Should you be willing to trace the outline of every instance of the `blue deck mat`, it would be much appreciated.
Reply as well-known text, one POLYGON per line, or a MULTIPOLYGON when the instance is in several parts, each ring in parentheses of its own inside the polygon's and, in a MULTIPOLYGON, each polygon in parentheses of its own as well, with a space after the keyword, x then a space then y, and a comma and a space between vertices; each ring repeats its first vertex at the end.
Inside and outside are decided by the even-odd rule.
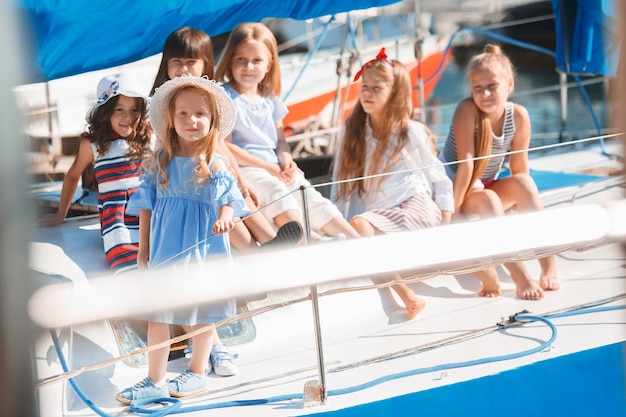
MULTIPOLYGON (((588 182, 606 178, 605 176, 601 176, 576 173, 567 173, 561 172, 545 171, 530 169, 530 175, 534 180, 540 192, 555 188, 578 185, 588 182)), ((498 178, 504 178, 510 174, 510 170, 503 170, 498 178)))

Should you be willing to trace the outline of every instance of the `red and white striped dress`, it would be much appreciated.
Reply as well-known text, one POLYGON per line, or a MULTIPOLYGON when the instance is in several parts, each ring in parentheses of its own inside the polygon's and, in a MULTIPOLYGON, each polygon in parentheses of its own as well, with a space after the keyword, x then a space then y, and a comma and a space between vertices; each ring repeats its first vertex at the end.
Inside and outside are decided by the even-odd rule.
POLYGON ((98 207, 102 236, 107 263, 111 269, 117 269, 136 266, 139 237, 139 217, 126 215, 126 208, 128 201, 137 188, 141 171, 141 159, 128 157, 130 147, 127 141, 121 137, 113 140, 108 151, 105 155, 99 155, 94 142, 92 148, 95 156, 94 171, 98 186, 98 207))

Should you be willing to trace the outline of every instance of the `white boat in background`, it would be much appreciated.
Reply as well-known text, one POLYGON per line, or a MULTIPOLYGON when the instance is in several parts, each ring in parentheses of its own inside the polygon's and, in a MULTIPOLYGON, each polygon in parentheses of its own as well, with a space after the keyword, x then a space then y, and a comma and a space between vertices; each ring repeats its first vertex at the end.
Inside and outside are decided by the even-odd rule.
MULTIPOLYGON (((623 133, 616 129, 577 141, 548 145, 531 151, 530 166, 546 207, 545 211, 451 225, 419 231, 234 257, 234 262, 212 262, 197 273, 223 275, 223 286, 207 288, 194 274, 172 277, 166 270, 112 275, 105 263, 97 215, 69 218, 58 228, 29 228, 29 274, 36 286, 28 300, 28 316, 37 327, 32 359, 38 416, 47 417, 181 414, 196 416, 290 416, 311 415, 348 416, 376 415, 391 416, 499 416, 505 413, 514 416, 622 416, 626 411, 626 253, 626 202, 624 198, 623 133), (141 331, 126 327, 125 318, 153 309, 232 297, 238 300, 239 317, 220 326, 221 339, 239 354, 239 374, 226 378, 210 375, 210 392, 179 401, 121 406, 114 394, 146 376, 146 350, 141 331), (525 260, 534 277, 539 274, 536 258, 554 252, 562 288, 535 302, 518 299, 506 268, 498 267, 503 289, 501 298, 478 298, 479 282, 470 272, 511 259, 525 260), (403 306, 386 285, 374 285, 370 277, 400 270, 414 273, 407 282, 428 304, 416 319, 407 322, 403 306)), ((167 372, 173 376, 186 367, 187 359, 173 350, 167 372)), ((187 335, 173 339, 179 348, 187 335)))

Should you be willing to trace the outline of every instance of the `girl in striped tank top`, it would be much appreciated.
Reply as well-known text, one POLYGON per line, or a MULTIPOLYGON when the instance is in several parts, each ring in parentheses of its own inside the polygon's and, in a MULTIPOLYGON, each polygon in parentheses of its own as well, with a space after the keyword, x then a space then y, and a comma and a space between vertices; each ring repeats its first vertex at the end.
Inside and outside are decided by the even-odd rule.
POLYGON ((53 226, 61 223, 66 216, 81 175, 92 162, 98 186, 98 207, 105 254, 110 269, 118 269, 137 266, 139 218, 126 214, 126 204, 138 185, 142 159, 151 149, 150 132, 147 120, 147 105, 148 99, 135 88, 134 81, 124 74, 115 74, 102 78, 97 87, 97 102, 87 115, 87 129, 83 134, 78 153, 74 161, 64 178, 58 211, 41 219, 40 224, 44 226, 53 226))
MULTIPOLYGON (((446 165, 447 174, 453 179, 455 207, 455 220, 475 217, 484 218, 502 216, 513 210, 517 212, 532 211, 543 209, 537 187, 529 173, 528 152, 531 132, 529 115, 525 107, 507 101, 514 88, 514 69, 508 58, 497 45, 487 44, 483 52, 470 59, 466 73, 471 89, 471 97, 465 99, 457 106, 448 138, 439 158, 445 163, 461 161, 457 164, 446 165), (497 178, 505 159, 504 152, 517 152, 510 155, 509 160, 511 175, 503 178, 497 178), (474 160, 473 158, 490 155, 494 157, 474 160)), ((559 286, 553 255, 539 259, 541 273, 538 285, 531 277, 522 262, 510 262, 504 263, 516 285, 518 297, 525 299, 542 299, 544 290, 557 290, 559 286)), ((496 297, 501 293, 498 275, 495 267, 475 273, 484 286, 479 296, 496 297)))

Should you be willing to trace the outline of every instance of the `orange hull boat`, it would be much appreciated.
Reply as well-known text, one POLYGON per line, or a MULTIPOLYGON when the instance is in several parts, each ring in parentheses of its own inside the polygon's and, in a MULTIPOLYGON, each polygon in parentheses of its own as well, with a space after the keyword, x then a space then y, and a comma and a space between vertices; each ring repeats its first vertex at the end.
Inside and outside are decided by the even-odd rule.
MULTIPOLYGON (((336 95, 336 89, 317 95, 317 96, 288 105, 289 112, 283 121, 287 135, 288 134, 301 130, 306 127, 309 122, 321 113, 327 106, 332 105, 336 95)), ((422 60, 421 65, 421 76, 424 81, 424 98, 428 98, 436 85, 443 71, 449 60, 451 54, 440 51, 432 54, 422 60), (442 70, 436 73, 443 60, 444 64, 442 70)), ((360 81, 356 81, 340 89, 341 99, 347 94, 343 111, 342 122, 349 115, 358 98, 360 81)), ((419 65, 417 60, 406 65, 411 75, 412 85, 417 86, 418 84, 419 65)), ((414 109, 419 107, 419 91, 415 88, 413 94, 414 109)))

